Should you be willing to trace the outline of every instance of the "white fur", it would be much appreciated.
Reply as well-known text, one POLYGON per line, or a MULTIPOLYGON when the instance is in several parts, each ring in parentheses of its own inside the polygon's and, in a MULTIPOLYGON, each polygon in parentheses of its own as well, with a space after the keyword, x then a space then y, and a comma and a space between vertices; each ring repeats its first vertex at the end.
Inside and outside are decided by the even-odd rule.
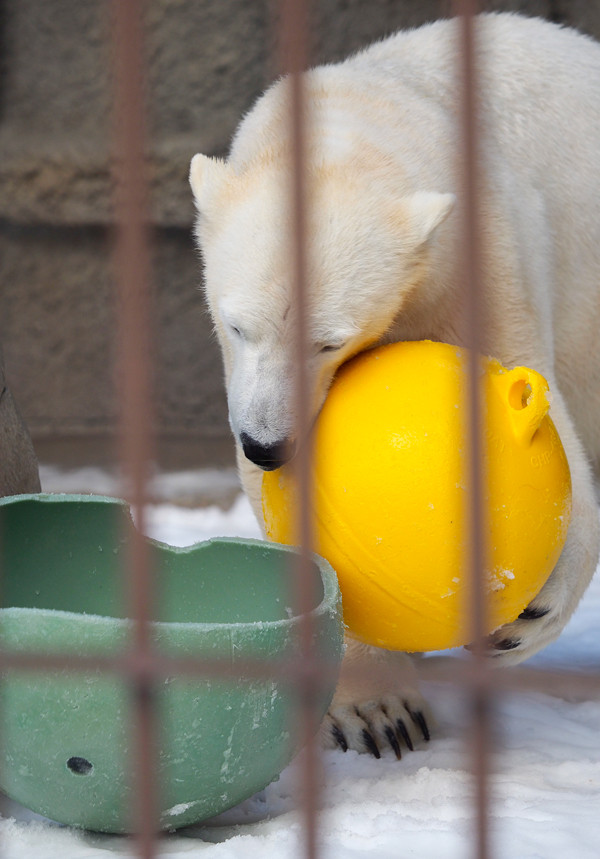
MULTIPOLYGON (((485 351, 509 366, 529 365, 546 376, 553 392, 552 415, 567 451, 573 479, 573 518, 563 555, 535 604, 551 610, 544 618, 516 621, 498 632, 490 645, 508 637, 521 641, 517 649, 492 651, 501 665, 524 659, 558 636, 596 569, 600 540, 592 471, 600 465, 600 49, 592 40, 548 23, 512 15, 492 15, 479 18, 481 194, 480 221, 484 271, 485 351)), ((460 101, 457 73, 458 28, 455 21, 443 21, 387 39, 340 64, 316 68, 305 75, 308 127, 309 368, 314 389, 312 414, 318 413, 336 368, 351 355, 376 343, 429 338, 461 344, 464 340, 460 247, 462 198, 458 164, 460 101)), ((231 426, 238 440, 243 432, 265 447, 295 436, 291 343, 295 321, 291 300, 289 185, 289 90, 285 78, 270 88, 240 124, 227 163, 196 155, 190 177, 199 213, 196 232, 204 255, 207 299, 223 351, 231 426)), ((364 712, 385 699, 384 713, 391 711, 390 694, 397 702, 392 721, 421 706, 413 687, 405 695, 390 679, 402 655, 389 655, 387 681, 375 680, 369 688, 343 683, 329 715, 360 748, 360 725, 368 724, 380 743, 384 733, 364 712)), ((260 473, 237 447, 244 484, 260 518, 260 473)), ((382 654, 351 643, 349 656, 381 666, 382 654)))

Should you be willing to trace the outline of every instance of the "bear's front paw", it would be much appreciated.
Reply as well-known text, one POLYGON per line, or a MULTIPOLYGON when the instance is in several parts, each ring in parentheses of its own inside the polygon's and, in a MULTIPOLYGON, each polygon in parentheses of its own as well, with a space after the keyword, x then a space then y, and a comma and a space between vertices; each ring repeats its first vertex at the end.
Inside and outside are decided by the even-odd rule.
POLYGON ((516 620, 501 627, 488 636, 485 642, 486 654, 504 666, 520 662, 537 652, 551 642, 559 633, 563 625, 559 613, 544 602, 535 601, 523 610, 516 620))
POLYGON ((320 739, 324 748, 340 748, 344 751, 350 749, 371 754, 379 759, 384 749, 391 749, 399 760, 404 749, 413 750, 417 743, 430 740, 431 715, 418 689, 416 672, 411 660, 406 654, 381 650, 350 641, 348 646, 335 696, 321 726, 320 739))
POLYGON ((387 695, 378 700, 368 700, 345 704, 333 705, 326 715, 321 728, 321 742, 324 747, 329 748, 353 749, 359 752, 367 752, 379 759, 384 749, 391 748, 398 760, 402 758, 402 750, 414 750, 415 746, 421 741, 430 739, 429 719, 425 714, 424 702, 420 698, 409 701, 399 696, 387 695))

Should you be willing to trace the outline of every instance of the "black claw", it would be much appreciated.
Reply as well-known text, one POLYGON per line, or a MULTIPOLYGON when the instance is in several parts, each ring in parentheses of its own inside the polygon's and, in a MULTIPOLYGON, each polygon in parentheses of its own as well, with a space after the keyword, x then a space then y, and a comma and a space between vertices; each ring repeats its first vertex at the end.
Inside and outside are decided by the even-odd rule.
POLYGON ((414 751, 414 746, 412 740, 404 722, 399 718, 396 723, 396 729, 404 741, 409 750, 414 751))
POLYGON ((376 759, 380 759, 381 755, 377 745, 374 739, 370 733, 367 729, 363 729, 362 734, 363 741, 365 744, 368 750, 376 759))
POLYGON ((430 742, 430 732, 424 715, 421 711, 416 714, 417 719, 417 723, 421 729, 424 741, 430 742))
POLYGON ((401 749, 398 740, 394 731, 391 727, 387 726, 385 730, 386 736, 398 760, 402 758, 401 749))
POLYGON ((346 739, 343 733, 339 727, 335 724, 333 724, 331 730, 334 739, 344 752, 347 752, 348 746, 346 739))
POLYGON ((405 707, 411 717, 412 721, 420 728, 423 738, 426 742, 430 740, 430 732, 424 715, 421 711, 417 711, 413 712, 405 703, 405 707))
POLYGON ((537 608, 532 605, 528 605, 519 615, 519 619, 532 620, 538 619, 543 617, 549 613, 550 609, 548 608, 537 608))
POLYGON ((493 642, 493 646, 495 650, 508 651, 517 648, 521 643, 520 639, 501 639, 501 640, 493 642))

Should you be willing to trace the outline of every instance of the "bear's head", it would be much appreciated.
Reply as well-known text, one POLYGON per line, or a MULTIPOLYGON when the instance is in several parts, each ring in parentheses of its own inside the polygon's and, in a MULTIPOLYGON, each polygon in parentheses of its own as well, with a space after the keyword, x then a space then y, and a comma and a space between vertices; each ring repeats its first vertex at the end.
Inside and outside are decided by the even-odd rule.
MULTIPOLYGON (((293 455, 297 439, 295 379, 297 314, 293 292, 298 273, 289 158, 284 146, 280 152, 269 150, 243 166, 197 154, 191 162, 190 179, 198 214, 195 232, 203 255, 206 297, 223 352, 231 429, 248 459, 265 470, 277 468, 293 455)), ((427 278, 430 240, 451 211, 455 198, 451 193, 421 192, 402 193, 387 169, 368 169, 364 152, 334 163, 319 156, 309 157, 306 170, 303 268, 306 287, 306 351, 311 407, 306 426, 317 416, 337 367, 351 356, 381 341, 413 292, 427 278)))

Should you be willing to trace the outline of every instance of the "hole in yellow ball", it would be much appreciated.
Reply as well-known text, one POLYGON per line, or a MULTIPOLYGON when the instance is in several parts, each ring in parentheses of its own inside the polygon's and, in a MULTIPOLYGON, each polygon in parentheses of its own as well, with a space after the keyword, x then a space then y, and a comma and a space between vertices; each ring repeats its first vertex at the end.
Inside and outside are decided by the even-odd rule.
POLYGON ((532 389, 530 385, 524 378, 514 383, 510 389, 509 394, 509 403, 512 408, 516 410, 522 410, 528 406, 532 393, 532 389))

